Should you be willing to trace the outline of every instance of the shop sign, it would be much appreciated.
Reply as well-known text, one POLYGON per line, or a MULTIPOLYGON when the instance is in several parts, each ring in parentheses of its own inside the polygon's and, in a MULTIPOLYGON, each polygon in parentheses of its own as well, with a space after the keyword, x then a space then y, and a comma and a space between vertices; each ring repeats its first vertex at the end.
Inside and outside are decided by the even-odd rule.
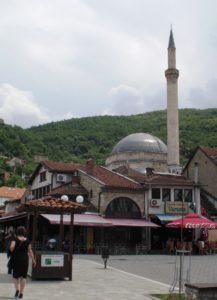
POLYGON ((41 266, 44 267, 63 267, 64 265, 64 255, 58 254, 42 254, 41 257, 41 266))
POLYGON ((188 203, 184 202, 185 203, 181 202, 166 202, 165 211, 165 213, 176 214, 187 214, 189 211, 188 203))

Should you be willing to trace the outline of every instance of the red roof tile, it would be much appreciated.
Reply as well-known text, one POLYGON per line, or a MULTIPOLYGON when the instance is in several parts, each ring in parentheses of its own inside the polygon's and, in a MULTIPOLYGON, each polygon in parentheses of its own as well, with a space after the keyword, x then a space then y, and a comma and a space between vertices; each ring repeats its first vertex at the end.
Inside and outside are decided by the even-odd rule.
POLYGON ((152 175, 143 174, 137 171, 132 169, 125 166, 120 168, 116 169, 116 171, 135 180, 136 181, 140 182, 142 184, 153 184, 157 185, 178 186, 192 186, 194 185, 193 181, 192 181, 188 179, 183 176, 171 174, 164 174, 154 173, 154 171, 152 175))
POLYGON ((56 194, 63 195, 65 194, 70 195, 76 195, 80 194, 83 195, 87 195, 88 193, 88 191, 83 187, 79 185, 77 186, 72 185, 72 182, 68 182, 52 190, 49 194, 52 195, 58 195, 56 194))
POLYGON ((39 211, 54 212, 56 211, 61 212, 59 211, 66 212, 81 212, 86 210, 86 206, 70 201, 65 201, 60 199, 52 198, 51 196, 47 196, 40 199, 34 200, 32 200, 24 204, 20 205, 17 209, 17 211, 21 212, 22 211, 39 211))
POLYGON ((160 185, 177 186, 193 186, 194 184, 194 182, 188 179, 183 176, 179 175, 161 174, 155 174, 151 176, 146 176, 145 181, 146 184, 153 184, 160 185))
POLYGON ((48 169, 52 171, 63 172, 72 172, 76 169, 77 169, 81 166, 80 164, 70 163, 55 162, 53 161, 46 160, 41 163, 48 168, 48 169))
POLYGON ((3 186, 1 187, 0 188, 0 197, 2 197, 14 199, 18 199, 22 198, 22 197, 24 194, 26 190, 25 188, 18 188, 3 186))
POLYGON ((124 176, 115 172, 109 170, 104 167, 95 165, 93 168, 92 174, 88 173, 87 173, 86 168, 81 168, 81 170, 88 174, 101 182, 105 185, 105 187, 113 188, 117 188, 136 189, 141 189, 143 188, 140 184, 136 182, 131 179, 124 176))
POLYGON ((217 164, 217 148, 204 147, 200 147, 203 152, 205 152, 205 154, 209 157, 217 164))

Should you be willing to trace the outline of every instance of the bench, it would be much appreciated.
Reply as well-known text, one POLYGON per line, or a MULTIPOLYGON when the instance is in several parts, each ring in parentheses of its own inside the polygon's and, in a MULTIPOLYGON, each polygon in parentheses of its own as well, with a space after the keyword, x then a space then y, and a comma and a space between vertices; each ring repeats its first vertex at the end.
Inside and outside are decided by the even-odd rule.
POLYGON ((186 283, 185 286, 185 292, 188 300, 201 300, 208 299, 212 300, 217 299, 217 283, 186 283))

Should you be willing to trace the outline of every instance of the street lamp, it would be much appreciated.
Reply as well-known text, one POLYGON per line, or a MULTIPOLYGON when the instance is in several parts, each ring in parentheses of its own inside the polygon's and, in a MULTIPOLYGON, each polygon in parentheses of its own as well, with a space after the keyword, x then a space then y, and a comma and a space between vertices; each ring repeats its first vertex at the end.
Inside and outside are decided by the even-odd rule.
POLYGON ((85 198, 81 195, 78 195, 76 198, 76 202, 79 203, 83 203, 84 199, 85 198))
POLYGON ((61 200, 66 201, 70 200, 68 199, 70 198, 66 195, 62 195, 61 198, 61 200))

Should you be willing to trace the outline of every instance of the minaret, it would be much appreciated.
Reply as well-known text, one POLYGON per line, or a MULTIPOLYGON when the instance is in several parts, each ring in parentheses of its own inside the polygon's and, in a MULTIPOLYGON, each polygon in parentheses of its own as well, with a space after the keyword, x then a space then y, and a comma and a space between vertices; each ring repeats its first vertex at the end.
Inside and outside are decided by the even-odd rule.
POLYGON ((168 69, 164 72, 167 80, 167 149, 168 147, 167 161, 169 172, 174 173, 180 173, 179 148, 179 126, 178 103, 178 85, 177 83, 179 75, 179 71, 176 68, 176 50, 173 35, 172 28, 171 28, 169 40, 168 51, 168 69))

